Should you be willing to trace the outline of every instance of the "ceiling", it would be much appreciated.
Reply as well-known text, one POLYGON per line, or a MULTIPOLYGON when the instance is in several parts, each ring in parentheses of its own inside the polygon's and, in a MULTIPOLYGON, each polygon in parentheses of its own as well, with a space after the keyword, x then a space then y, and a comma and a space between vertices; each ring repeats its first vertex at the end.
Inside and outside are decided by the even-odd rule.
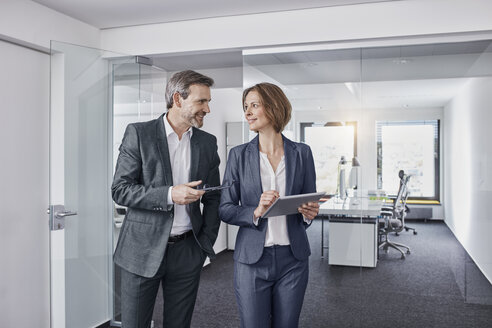
POLYGON ((217 17, 262 13, 323 7, 377 2, 398 1, 403 0, 266 0, 205 0, 183 0, 177 1, 161 0, 40 0, 31 0, 42 5, 101 29, 148 24, 172 22, 217 17))
POLYGON ((473 69, 474 64, 483 54, 492 54, 492 45, 490 40, 467 42, 384 47, 357 49, 306 51, 269 54, 248 55, 243 57, 242 52, 237 50, 201 53, 151 55, 154 65, 169 71, 176 71, 188 69, 200 70, 239 67, 243 64, 260 68, 264 73, 269 75, 285 84, 314 83, 323 82, 327 83, 366 80, 392 80, 453 77, 461 77, 469 75, 479 75, 482 70, 488 75, 492 67, 477 67, 473 69))
MULTIPOLYGON (((216 78, 218 88, 230 86, 240 89, 251 82, 270 81, 282 86, 297 110, 356 108, 363 98, 364 107, 379 108, 420 108, 443 107, 450 101, 470 76, 492 76, 492 50, 490 41, 422 45, 322 51, 308 51, 245 56, 239 50, 207 53, 151 55, 154 65, 170 72, 188 69, 199 70, 216 78)), ((33 1, 101 29, 207 18, 334 6, 404 0, 228 0, 183 0, 179 1, 159 0, 33 0, 33 1)))
POLYGON ((360 107, 362 98, 364 108, 433 108, 445 106, 457 93, 470 77, 492 76, 492 41, 475 41, 473 42, 451 43, 355 49, 291 52, 287 53, 248 55, 243 57, 241 51, 234 51, 218 53, 169 55, 153 56, 154 64, 168 71, 176 71, 186 69, 198 70, 219 80, 219 88, 227 85, 238 88, 263 81, 271 82, 281 86, 288 96, 296 110, 334 110, 360 107), (227 81, 222 81, 224 74, 217 71, 229 68, 229 74, 225 74, 227 81))
POLYGON ((269 54, 244 57, 246 65, 244 78, 247 85, 257 81, 266 80, 282 86, 296 110, 340 110, 345 109, 369 108, 402 108, 407 109, 444 107, 455 97, 471 77, 492 76, 492 46, 490 41, 469 43, 363 49, 309 53, 269 54))
POLYGON ((403 109, 407 110, 418 109, 440 108, 445 106, 451 99, 455 97, 466 82, 466 79, 458 78, 454 79, 437 79, 402 81, 381 81, 357 83, 358 84, 345 83, 302 85, 292 85, 284 89, 295 111, 312 111, 327 110, 332 111, 366 109, 403 109))

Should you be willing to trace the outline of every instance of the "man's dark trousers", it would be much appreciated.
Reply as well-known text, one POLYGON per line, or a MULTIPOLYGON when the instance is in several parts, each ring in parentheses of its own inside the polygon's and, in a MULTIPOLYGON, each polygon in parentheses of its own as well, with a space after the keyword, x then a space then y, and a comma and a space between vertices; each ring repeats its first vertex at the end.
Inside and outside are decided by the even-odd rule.
POLYGON ((147 278, 134 274, 122 269, 122 303, 122 318, 123 328, 150 328, 155 301, 159 286, 162 282, 164 301, 164 328, 174 327, 179 328, 190 327, 192 315, 198 290, 200 273, 206 257, 192 235, 175 243, 168 243, 165 255, 157 273, 153 278, 147 278))

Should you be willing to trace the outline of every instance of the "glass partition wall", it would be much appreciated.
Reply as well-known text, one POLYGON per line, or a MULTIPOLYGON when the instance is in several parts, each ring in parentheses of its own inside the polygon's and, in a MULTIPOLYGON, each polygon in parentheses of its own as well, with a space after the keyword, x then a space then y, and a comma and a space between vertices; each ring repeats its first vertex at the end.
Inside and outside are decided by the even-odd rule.
POLYGON ((260 82, 271 82, 282 88, 293 105, 293 115, 283 134, 287 137, 309 145, 313 151, 317 176, 317 190, 326 192, 329 199, 323 205, 319 216, 307 230, 311 246, 310 277, 299 326, 374 327, 383 325, 444 327, 457 326, 486 327, 492 316, 492 239, 488 237, 492 226, 487 206, 492 194, 490 133, 488 128, 492 122, 492 112, 489 108, 492 92, 492 51, 491 40, 442 44, 430 44, 341 50, 305 50, 247 51, 243 53, 244 89, 260 82), (372 206, 387 207, 386 216, 379 210, 366 210, 372 206), (397 248, 384 247, 386 241, 403 245, 397 248), (391 200, 399 195, 400 201, 391 200))
POLYGON ((361 326, 360 303, 363 293, 361 276, 362 265, 374 265, 377 240, 375 217, 371 223, 362 219, 361 210, 350 204, 361 204, 363 195, 360 191, 368 188, 361 184, 367 163, 358 154, 362 141, 357 127, 363 119, 361 103, 361 49, 344 50, 301 51, 270 53, 257 53, 247 52, 243 54, 243 67, 244 89, 262 81, 273 83, 283 90, 292 104, 292 119, 283 132, 284 136, 294 141, 309 144, 313 153, 317 178, 317 191, 324 191, 331 205, 320 210, 320 215, 307 230, 312 254, 310 258, 310 276, 300 320, 300 327, 346 326, 351 327, 361 326), (352 166, 353 158, 360 166, 352 166), (342 211, 350 208, 350 212, 342 211))
MULTIPOLYGON (((164 88, 166 83, 167 73, 163 70, 154 66, 137 63, 138 57, 133 62, 118 65, 114 70, 113 79, 113 143, 112 148, 113 154, 113 173, 119 153, 119 148, 125 131, 128 124, 136 122, 148 121, 156 118, 161 115, 166 107, 165 100, 165 92, 164 88)), ((113 315, 115 323, 121 321, 120 284, 120 270, 118 266, 113 265, 114 275, 113 315)), ((113 251, 116 247, 121 227, 127 210, 113 202, 113 251)))
POLYGON ((360 149, 370 164, 362 178, 365 185, 385 189, 389 196, 396 196, 401 180, 399 174, 401 170, 408 182, 408 209, 404 228, 388 235, 390 241, 410 246, 411 252, 404 261, 399 259, 398 252, 390 248, 388 253, 380 249, 377 270, 365 270, 362 275, 364 294, 362 298, 364 321, 369 324, 376 322, 375 318, 385 318, 400 326, 465 327, 484 327, 490 324, 492 309, 492 244, 489 234, 492 223, 486 203, 491 200, 490 160, 492 153, 489 143, 491 136, 489 129, 492 119, 490 108, 492 85, 492 44, 490 40, 481 41, 384 47, 362 49, 361 69, 365 138, 370 141, 360 149))
MULTIPOLYGON (((492 240, 489 236, 492 228, 488 205, 492 194, 492 149, 490 145, 492 118, 492 44, 486 41, 337 50, 308 50, 270 53, 248 52, 243 53, 244 88, 260 82, 272 82, 283 89, 293 106, 292 118, 283 133, 293 141, 307 143, 313 151, 317 175, 317 190, 328 193, 320 215, 307 230, 311 246, 310 277, 300 321, 300 327, 371 327, 380 325, 450 327, 463 326, 486 327, 492 319, 492 240), (381 201, 400 194, 402 179, 408 192, 405 226, 385 234, 390 221, 381 216, 381 201), (409 246, 410 254, 393 248, 379 249, 378 245, 387 240, 409 246)), ((166 72, 151 66, 136 63, 134 57, 117 55, 100 50, 54 42, 52 46, 50 132, 50 201, 51 205, 66 204, 68 217, 64 227, 52 222, 50 235, 52 302, 52 325, 56 327, 69 324, 74 327, 99 324, 112 311, 115 322, 119 321, 119 274, 113 267, 111 259, 125 211, 111 202, 109 189, 120 143, 127 123, 152 119, 163 113, 166 72)), ((243 136, 255 137, 246 127, 243 136)), ((388 199, 384 206, 393 207, 388 199)))

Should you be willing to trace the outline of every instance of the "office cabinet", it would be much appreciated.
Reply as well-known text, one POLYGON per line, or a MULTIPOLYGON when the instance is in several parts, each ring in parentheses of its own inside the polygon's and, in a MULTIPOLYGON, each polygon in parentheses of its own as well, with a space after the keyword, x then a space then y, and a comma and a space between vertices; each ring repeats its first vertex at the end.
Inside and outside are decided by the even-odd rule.
POLYGON ((378 246, 377 232, 377 219, 360 222, 360 218, 352 220, 348 219, 341 221, 334 221, 330 220, 329 225, 329 265, 335 265, 357 266, 370 267, 376 267, 378 246))

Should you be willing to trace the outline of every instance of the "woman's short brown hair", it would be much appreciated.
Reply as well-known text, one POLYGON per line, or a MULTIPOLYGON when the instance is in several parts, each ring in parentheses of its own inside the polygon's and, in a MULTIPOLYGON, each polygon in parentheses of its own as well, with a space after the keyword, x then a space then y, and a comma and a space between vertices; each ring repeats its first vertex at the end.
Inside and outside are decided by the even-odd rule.
POLYGON ((265 114, 274 128, 276 132, 281 133, 290 120, 292 108, 291 104, 280 87, 270 83, 263 82, 255 85, 244 90, 242 98, 243 108, 244 106, 246 96, 252 91, 256 91, 265 110, 265 114))

